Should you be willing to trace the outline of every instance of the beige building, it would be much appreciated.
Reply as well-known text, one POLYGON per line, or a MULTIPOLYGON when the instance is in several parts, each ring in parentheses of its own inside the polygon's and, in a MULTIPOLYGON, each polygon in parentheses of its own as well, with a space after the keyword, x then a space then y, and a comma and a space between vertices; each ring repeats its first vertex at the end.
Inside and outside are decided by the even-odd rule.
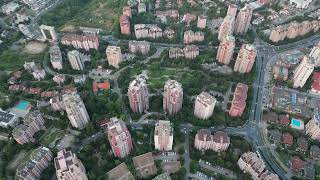
POLYGON ((181 110, 183 101, 183 92, 182 85, 178 82, 174 80, 167 80, 164 86, 163 101, 163 110, 170 115, 172 115, 176 114, 181 110))
POLYGON ((301 62, 296 68, 293 73, 293 79, 292 77, 293 82, 293 86, 294 88, 298 88, 298 87, 302 88, 312 73, 314 69, 314 63, 312 59, 307 56, 304 56, 303 60, 301 62))
POLYGON ((173 129, 171 125, 170 121, 159 120, 155 125, 154 139, 155 147, 156 150, 165 151, 170 151, 172 150, 173 142, 173 129))
POLYGON ((320 141, 320 113, 316 113, 318 114, 315 114, 313 118, 307 123, 305 127, 306 131, 306 133, 311 139, 320 141))
POLYGON ((79 129, 83 129, 85 126, 90 120, 90 118, 87 111, 85 106, 81 98, 77 93, 73 92, 74 93, 64 94, 62 97, 64 103, 65 109, 67 113, 68 119, 69 119, 72 126, 79 129))
POLYGON ((117 68, 119 68, 119 65, 122 61, 122 55, 120 47, 116 46, 108 46, 106 50, 106 54, 109 65, 113 66, 117 68))
POLYGON ((132 16, 132 12, 130 6, 124 6, 122 10, 122 14, 125 15, 126 15, 126 16, 131 18, 132 16))
POLYGON ((135 35, 137 39, 146 38, 150 38, 154 39, 161 38, 163 35, 163 31, 158 25, 154 24, 136 24, 134 25, 135 35))
POLYGON ((217 152, 219 152, 226 151, 230 145, 230 139, 227 134, 221 131, 217 131, 213 136, 210 131, 206 129, 200 129, 197 133, 195 137, 194 145, 196 149, 201 150, 211 150, 217 152))
POLYGON ((184 44, 190 44, 196 42, 200 42, 204 41, 204 33, 201 31, 193 32, 192 30, 188 30, 184 32, 184 44))
POLYGON ((246 6, 240 10, 238 14, 235 22, 234 31, 235 34, 245 34, 248 30, 249 29, 252 17, 253 10, 248 6, 246 6))
POLYGON ((157 168, 155 163, 154 160, 153 156, 151 152, 147 153, 134 157, 132 160, 138 176, 144 179, 157 174, 157 168))
POLYGON ((144 55, 147 55, 149 53, 150 49, 150 42, 144 41, 137 41, 133 40, 128 42, 130 43, 128 44, 129 48, 129 52, 132 53, 137 54, 135 53, 140 53, 144 55))
POLYGON ((227 15, 231 16, 236 17, 237 11, 237 5, 233 4, 230 4, 228 7, 227 15))
POLYGON ((257 154, 253 152, 249 152, 242 154, 240 158, 237 163, 240 169, 245 172, 250 174, 254 180, 259 180, 261 175, 265 173, 265 170, 266 166, 264 162, 261 158, 259 158, 257 154))
POLYGON ((255 45, 247 44, 243 44, 239 52, 234 66, 234 70, 235 72, 244 73, 249 73, 251 70, 255 61, 256 55, 257 52, 255 47, 253 46, 255 45))
POLYGON ((212 116, 214 109, 215 105, 217 101, 215 98, 208 93, 206 92, 202 92, 202 93, 198 95, 195 101, 194 110, 194 114, 197 118, 202 119, 207 119, 212 116))
POLYGON ((111 170, 107 173, 108 179, 109 180, 134 180, 134 176, 132 174, 128 169, 125 163, 124 162, 122 163, 111 170))
POLYGON ((58 45, 56 44, 54 44, 54 45, 50 47, 49 52, 50 56, 50 60, 51 64, 54 69, 61 70, 63 67, 62 57, 60 49, 58 45))
POLYGON ((220 43, 219 46, 217 54, 217 59, 220 63, 228 65, 233 57, 235 46, 235 40, 234 36, 230 35, 228 35, 224 37, 220 43))
POLYGON ((72 180, 88 180, 87 175, 86 177, 86 172, 85 168, 82 163, 77 157, 75 154, 70 151, 66 151, 64 148, 63 150, 59 151, 57 155, 58 156, 54 158, 54 164, 56 171, 56 175, 58 180, 67 180, 65 179, 72 180))
POLYGON ((131 34, 130 29, 130 21, 129 16, 123 15, 121 15, 119 20, 120 26, 121 34, 128 35, 130 35, 131 34))
POLYGON ((201 16, 198 16, 197 23, 197 27, 201 29, 205 29, 206 27, 207 17, 203 15, 199 15, 201 16))
POLYGON ((224 19, 219 29, 218 39, 221 41, 224 37, 228 35, 232 35, 233 33, 234 28, 235 18, 234 16, 227 15, 224 19))
POLYGON ((77 49, 84 49, 87 51, 91 50, 89 49, 94 49, 98 50, 99 44, 99 40, 97 36, 95 35, 82 35, 66 34, 68 35, 64 35, 61 39, 61 43, 68 46, 72 46, 77 49))
POLYGON ((198 46, 194 45, 186 45, 183 49, 179 48, 170 48, 169 51, 169 57, 170 59, 174 59, 183 58, 183 57, 187 59, 195 59, 199 54, 199 50, 198 46))
POLYGON ((129 84, 128 93, 127 93, 129 100, 130 107, 133 112, 138 113, 142 113, 148 109, 149 107, 149 99, 148 88, 146 82, 147 81, 143 78, 139 78, 134 80, 129 84))

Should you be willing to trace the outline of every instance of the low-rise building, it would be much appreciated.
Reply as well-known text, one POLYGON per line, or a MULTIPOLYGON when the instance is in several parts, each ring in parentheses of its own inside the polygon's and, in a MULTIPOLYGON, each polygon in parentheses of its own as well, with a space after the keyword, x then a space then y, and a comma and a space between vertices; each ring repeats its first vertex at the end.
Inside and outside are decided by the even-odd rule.
POLYGON ((293 137, 290 133, 286 132, 287 133, 283 133, 282 136, 282 142, 286 145, 284 146, 291 147, 293 144, 293 137))
POLYGON ((196 149, 201 150, 211 150, 217 152, 226 151, 228 148, 230 144, 230 139, 227 134, 221 131, 218 131, 216 132, 212 135, 210 131, 207 129, 202 129, 198 131, 195 137, 194 145, 196 149))
POLYGON ((291 160, 291 169, 295 172, 299 172, 303 171, 304 166, 304 162, 297 156, 293 156, 291 160))
POLYGON ((0 127, 4 128, 13 127, 17 123, 18 119, 16 115, 12 113, 1 110, 1 107, 0 109, 0 127))
POLYGON ((134 180, 134 176, 132 174, 128 169, 125 163, 124 162, 122 163, 111 170, 107 173, 108 179, 109 180, 134 180))
POLYGON ((281 66, 275 65, 277 66, 273 66, 273 75, 274 79, 281 81, 286 81, 288 79, 288 75, 289 73, 288 68, 281 66))
POLYGON ((142 178, 147 178, 153 175, 157 174, 157 168, 155 164, 155 162, 153 156, 151 152, 148 152, 150 153, 146 153, 135 157, 134 156, 132 160, 138 176, 142 178))

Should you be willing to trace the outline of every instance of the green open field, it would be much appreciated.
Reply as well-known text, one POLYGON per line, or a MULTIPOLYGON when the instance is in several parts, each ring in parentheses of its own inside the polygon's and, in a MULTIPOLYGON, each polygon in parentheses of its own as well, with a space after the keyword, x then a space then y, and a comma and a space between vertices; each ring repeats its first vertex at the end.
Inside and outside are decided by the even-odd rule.
POLYGON ((64 134, 65 136, 65 131, 63 130, 58 129, 53 127, 54 128, 50 127, 52 128, 49 128, 46 132, 40 139, 41 144, 43 144, 45 146, 52 148, 54 148, 57 142, 58 141, 63 138, 64 134))

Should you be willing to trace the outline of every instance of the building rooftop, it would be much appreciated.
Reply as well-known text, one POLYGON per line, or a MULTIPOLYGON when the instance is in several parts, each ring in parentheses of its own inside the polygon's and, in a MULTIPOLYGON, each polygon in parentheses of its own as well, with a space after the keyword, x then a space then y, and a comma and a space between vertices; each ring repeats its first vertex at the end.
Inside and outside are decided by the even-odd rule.
POLYGON ((12 113, 0 110, 0 122, 8 123, 9 122, 14 118, 15 118, 15 114, 12 114, 12 113))
POLYGON ((304 164, 304 162, 297 156, 293 156, 291 162, 291 166, 292 170, 297 171, 299 171, 303 170, 304 164))
POLYGON ((283 143, 289 146, 292 146, 293 144, 293 137, 290 133, 286 132, 287 133, 283 133, 282 136, 283 143))
POLYGON ((197 96, 196 101, 204 105, 205 106, 209 106, 213 104, 215 104, 216 100, 215 98, 208 93, 207 92, 203 92, 197 96))
POLYGON ((309 146, 309 144, 306 138, 301 137, 297 139, 297 143, 300 150, 301 149, 303 151, 307 151, 309 146))
POLYGON ((290 123, 289 116, 287 115, 279 115, 279 120, 281 125, 286 126, 288 126, 290 123))
POLYGON ((125 163, 124 162, 122 163, 111 170, 107 173, 108 177, 108 180, 133 180, 134 178, 130 171, 128 169, 125 163))
POLYGON ((154 159, 152 153, 153 152, 150 152, 143 154, 132 158, 133 162, 136 169, 139 170, 146 167, 151 166, 153 166, 155 162, 154 163, 154 159))

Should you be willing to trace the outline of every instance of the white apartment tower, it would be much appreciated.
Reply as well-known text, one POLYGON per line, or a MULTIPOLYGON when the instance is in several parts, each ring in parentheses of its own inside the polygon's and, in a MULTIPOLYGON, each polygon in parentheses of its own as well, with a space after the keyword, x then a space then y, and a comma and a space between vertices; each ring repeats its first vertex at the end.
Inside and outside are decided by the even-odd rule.
POLYGON ((134 80, 129 84, 128 93, 129 102, 131 110, 136 113, 142 113, 149 108, 149 100, 148 95, 149 97, 146 81, 144 78, 138 78, 134 80))
POLYGON ((62 98, 63 100, 66 112, 72 126, 76 128, 80 129, 84 128, 86 124, 90 121, 90 118, 87 111, 85 106, 81 98, 77 93, 73 92, 74 93, 64 94, 62 98))
POLYGON ((165 151, 170 151, 172 150, 173 142, 173 129, 171 125, 170 121, 159 120, 155 125, 154 139, 155 147, 156 150, 165 151))
POLYGON ((320 66, 320 41, 318 44, 314 46, 309 55, 309 57, 314 58, 315 62, 315 66, 317 67, 320 66))
POLYGON ((183 101, 183 92, 182 85, 178 82, 174 80, 167 80, 164 87, 163 100, 163 110, 170 115, 172 115, 176 114, 181 110, 183 101))
POLYGON ((56 171, 56 175, 58 180, 88 180, 87 175, 86 177, 86 172, 85 168, 82 163, 77 157, 75 154, 70 151, 66 151, 65 149, 58 152, 57 157, 54 158, 54 164, 56 171))
POLYGON ((305 55, 303 59, 301 62, 296 68, 294 71, 293 76, 293 86, 294 88, 298 88, 298 87, 302 88, 312 73, 314 69, 314 64, 312 60, 313 58, 306 56, 305 55))
POLYGON ((72 68, 72 69, 77 70, 83 70, 84 68, 84 67, 83 63, 81 59, 81 55, 79 51, 75 50, 71 51, 69 51, 68 54, 68 59, 70 64, 72 68))
POLYGON ((206 92, 202 92, 202 93, 198 95, 195 101, 194 110, 194 114, 197 118, 202 119, 208 119, 213 113, 214 108, 216 103, 216 99, 208 93, 206 92))
POLYGON ((122 61, 122 55, 120 47, 116 46, 108 46, 106 50, 107 59, 109 64, 109 65, 114 66, 114 67, 119 68, 119 65, 122 61))

